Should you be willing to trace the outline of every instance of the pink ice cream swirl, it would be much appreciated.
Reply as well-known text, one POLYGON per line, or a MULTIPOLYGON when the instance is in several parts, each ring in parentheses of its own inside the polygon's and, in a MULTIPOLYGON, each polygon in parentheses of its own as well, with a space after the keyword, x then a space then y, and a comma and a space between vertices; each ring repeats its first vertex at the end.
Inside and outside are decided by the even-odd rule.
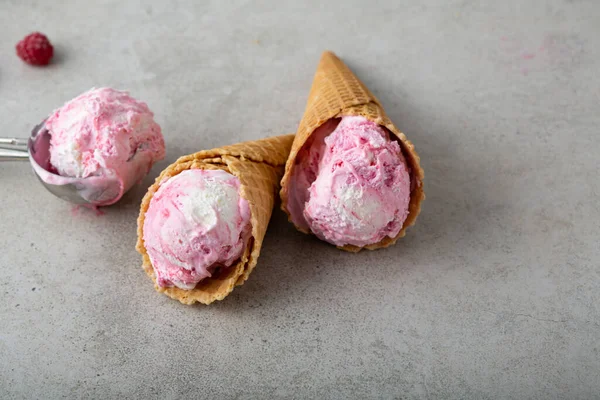
POLYGON ((346 116, 326 122, 315 131, 311 138, 298 154, 291 179, 288 208, 293 222, 302 229, 308 229, 321 239, 338 246, 348 245, 363 246, 377 243, 386 237, 394 238, 398 234, 407 216, 410 199, 410 180, 409 171, 398 142, 390 139, 388 132, 380 126, 362 117, 346 116))
POLYGON ((201 281, 211 276, 217 267, 228 267, 238 260, 246 247, 251 234, 249 202, 240 195, 240 182, 238 178, 222 170, 208 170, 192 169, 186 170, 163 182, 154 195, 145 216, 143 227, 144 243, 156 275, 158 285, 162 287, 174 286, 187 290, 192 289, 201 281))
POLYGON ((148 173, 153 163, 165 157, 165 145, 160 126, 154 121, 153 114, 145 103, 136 100, 127 93, 109 88, 101 88, 88 91, 71 100, 51 114, 44 124, 51 136, 50 143, 50 156, 51 172, 55 172, 64 177, 82 178, 95 177, 89 182, 97 182, 100 190, 105 186, 110 188, 110 196, 104 193, 101 201, 90 201, 99 205, 107 205, 116 202, 128 190, 148 173))

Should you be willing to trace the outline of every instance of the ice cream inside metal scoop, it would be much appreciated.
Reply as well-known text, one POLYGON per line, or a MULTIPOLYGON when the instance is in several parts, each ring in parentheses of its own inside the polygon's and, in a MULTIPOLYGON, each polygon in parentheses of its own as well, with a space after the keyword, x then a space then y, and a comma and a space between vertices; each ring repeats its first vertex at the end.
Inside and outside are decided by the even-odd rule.
POLYGON ((136 100, 127 93, 109 88, 91 89, 76 97, 54 112, 34 128, 29 139, 0 138, 0 161, 29 160, 38 178, 47 189, 58 197, 76 204, 104 206, 117 202, 128 190, 148 173, 154 162, 164 158, 165 146, 160 126, 154 121, 153 114, 145 103, 136 100))
POLYGON ((35 173, 40 181, 51 193, 64 200, 77 204, 103 205, 114 201, 119 196, 120 188, 120 184, 119 180, 112 177, 96 176, 92 176, 84 178, 68 177, 58 175, 55 168, 50 164, 50 144, 51 136, 45 126, 45 120, 35 127, 28 142, 28 147, 29 159, 35 173))
POLYGON ((153 114, 145 103, 136 100, 127 93, 109 88, 91 89, 76 97, 54 112, 32 132, 28 147, 32 165, 37 175, 45 186, 57 196, 75 203, 103 206, 115 203, 135 184, 141 180, 149 171, 154 162, 164 158, 165 152, 164 141, 160 126, 154 121, 153 114))
POLYGON ((111 192, 114 192, 113 182, 95 178, 72 178, 56 175, 49 161, 49 154, 50 138, 43 122, 35 127, 29 139, 7 138, 0 138, 0 161, 14 161, 29 160, 37 177, 48 190, 58 197, 75 204, 86 205, 95 205, 99 202, 107 201, 112 198, 111 192))

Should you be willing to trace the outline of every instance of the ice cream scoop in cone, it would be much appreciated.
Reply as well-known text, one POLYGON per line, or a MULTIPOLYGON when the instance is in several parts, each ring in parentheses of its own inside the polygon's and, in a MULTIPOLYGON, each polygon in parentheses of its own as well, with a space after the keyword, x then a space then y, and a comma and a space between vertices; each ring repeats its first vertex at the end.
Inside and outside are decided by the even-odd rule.
MULTIPOLYGON (((210 150, 206 150, 182 157, 164 170, 149 189, 142 201, 138 223, 138 239, 136 248, 143 256, 143 268, 154 281, 156 290, 185 304, 201 303, 208 304, 226 297, 236 286, 244 283, 256 265, 273 208, 276 194, 293 139, 293 135, 286 135, 241 143, 210 150), (187 290, 174 285, 162 285, 157 279, 157 274, 144 237, 146 219, 154 197, 162 186, 181 173, 192 169, 225 171, 239 180, 239 195, 249 207, 249 237, 244 241, 245 245, 238 259, 229 266, 211 268, 209 275, 187 290)), ((191 216, 191 220, 209 223, 210 215, 199 215, 195 214, 191 216)), ((218 197, 212 196, 218 207, 225 197, 218 197)), ((173 260, 172 255, 167 255, 168 259, 177 265, 182 260, 173 260)), ((206 253, 214 250, 202 248, 206 253)), ((182 267, 182 273, 190 273, 182 267)), ((172 229, 172 225, 168 225, 166 229, 172 229)), ((168 210, 163 213, 168 216, 168 210)))
MULTIPOLYGON (((286 166, 284 176, 281 183, 281 207, 298 229, 306 233, 314 233, 323 239, 322 234, 314 232, 313 226, 324 226, 331 218, 330 213, 321 221, 316 221, 311 225, 301 216, 304 209, 293 211, 293 202, 298 203, 297 194, 293 188, 296 170, 309 164, 300 158, 304 157, 318 134, 328 123, 332 124, 331 132, 344 117, 361 117, 390 142, 397 142, 399 150, 398 156, 405 169, 405 174, 410 178, 410 182, 406 182, 406 199, 403 220, 398 225, 392 236, 386 236, 377 241, 359 245, 348 244, 341 239, 336 241, 335 232, 324 239, 345 250, 355 252, 363 248, 375 249, 389 246, 405 235, 406 229, 415 223, 425 197, 422 184, 424 173, 420 165, 420 160, 413 145, 401 131, 391 122, 378 99, 367 88, 334 53, 327 51, 322 56, 316 72, 304 114, 298 128, 286 166), (295 211, 301 217, 293 216, 295 211)), ((365 219, 364 214, 356 213, 351 210, 343 210, 348 214, 341 217, 337 227, 346 229, 355 217, 365 219)), ((352 192, 345 192, 341 195, 356 201, 361 200, 362 192, 355 194, 365 188, 358 187, 352 192)), ((313 168, 323 168, 323 161, 327 156, 318 153, 311 162, 313 168)), ((305 180, 314 181, 304 184, 310 186, 315 180, 314 171, 305 180)), ((385 201, 371 204, 371 210, 379 209, 372 204, 385 205, 385 201)), ((331 208, 342 209, 338 200, 331 208)), ((356 176, 348 177, 348 182, 354 183, 356 176)), ((335 199, 336 195, 331 187, 322 186, 333 193, 335 199)), ((343 161, 338 161, 332 168, 337 168, 343 161)), ((372 139, 358 138, 364 143, 372 139)), ((296 208, 304 206, 304 198, 296 208)), ((396 188, 386 188, 393 194, 396 188)), ((312 217, 303 212, 308 221, 312 217)), ((353 174, 357 165, 351 165, 353 174)), ((382 150, 388 153, 395 148, 382 150)), ((371 216, 376 217, 377 211, 373 211, 371 216)), ((353 129, 361 135, 361 129, 353 129)), ((333 153, 334 149, 328 147, 329 152, 333 153)), ((377 134, 374 140, 381 138, 377 134)), ((390 166, 386 163, 381 168, 390 166)), ((323 143, 321 151, 326 147, 323 143)), ((321 142, 328 139, 320 138, 321 142)))

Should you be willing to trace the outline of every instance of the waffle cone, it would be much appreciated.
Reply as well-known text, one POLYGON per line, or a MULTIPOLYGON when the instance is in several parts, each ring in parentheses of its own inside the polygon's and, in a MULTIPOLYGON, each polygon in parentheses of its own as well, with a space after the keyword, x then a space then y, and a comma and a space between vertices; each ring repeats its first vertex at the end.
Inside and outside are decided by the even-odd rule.
MULTIPOLYGON (((388 129, 398 140, 410 171, 411 183, 411 193, 409 207, 409 213, 400 231, 396 237, 392 238, 387 237, 379 242, 364 247, 371 250, 386 247, 395 243, 399 238, 404 236, 407 228, 414 224, 421 208, 421 203, 425 197, 422 185, 424 173, 420 165, 420 159, 412 144, 407 138, 392 122, 388 117, 379 101, 369 90, 333 52, 325 51, 322 56, 315 75, 307 103, 306 109, 299 125, 285 169, 285 173, 281 183, 281 206, 291 222, 290 214, 287 208, 289 183, 298 153, 316 129, 332 118, 338 118, 344 116, 361 116, 388 129)), ((339 248, 348 251, 355 252, 360 251, 362 247, 346 245, 339 248)), ((308 233, 305 229, 295 226, 301 231, 308 233)))
POLYGON ((138 221, 138 239, 136 248, 143 258, 143 268, 154 282, 156 290, 185 304, 201 303, 208 304, 226 297, 235 287, 244 283, 256 265, 273 208, 278 187, 293 139, 293 135, 286 135, 241 143, 210 150, 206 150, 182 157, 165 169, 148 190, 142 201, 138 221), (175 287, 165 288, 157 286, 155 274, 144 244, 143 227, 146 213, 153 196, 164 181, 187 169, 221 169, 238 177, 241 184, 239 194, 248 201, 251 214, 251 237, 245 250, 237 263, 216 273, 200 282, 194 289, 186 290, 175 287))

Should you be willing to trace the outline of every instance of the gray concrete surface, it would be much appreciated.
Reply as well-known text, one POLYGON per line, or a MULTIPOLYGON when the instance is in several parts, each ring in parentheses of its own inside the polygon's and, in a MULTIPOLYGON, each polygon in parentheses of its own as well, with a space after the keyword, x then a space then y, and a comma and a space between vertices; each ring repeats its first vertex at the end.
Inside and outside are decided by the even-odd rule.
POLYGON ((168 146, 167 159, 154 168, 150 177, 102 216, 77 210, 45 193, 26 164, 0 163, 0 399, 110 398, 469 399, 589 399, 600 398, 600 259, 599 248, 600 4, 596 1, 340 1, 223 2, 169 1, 0 1, 0 125, 3 135, 27 135, 33 124, 68 99, 93 86, 123 87, 150 104, 163 128, 168 146), (417 225, 394 248, 350 255, 295 231, 276 210, 258 266, 248 282, 222 302, 208 307, 187 307, 154 292, 134 249, 137 209, 146 187, 162 168, 182 154, 227 143, 294 131, 301 116, 319 55, 324 48, 336 51, 382 100, 393 120, 415 143, 425 166, 427 199, 417 225), (31 30, 47 32, 57 48, 57 62, 45 69, 27 67, 14 54, 14 43, 31 30))

